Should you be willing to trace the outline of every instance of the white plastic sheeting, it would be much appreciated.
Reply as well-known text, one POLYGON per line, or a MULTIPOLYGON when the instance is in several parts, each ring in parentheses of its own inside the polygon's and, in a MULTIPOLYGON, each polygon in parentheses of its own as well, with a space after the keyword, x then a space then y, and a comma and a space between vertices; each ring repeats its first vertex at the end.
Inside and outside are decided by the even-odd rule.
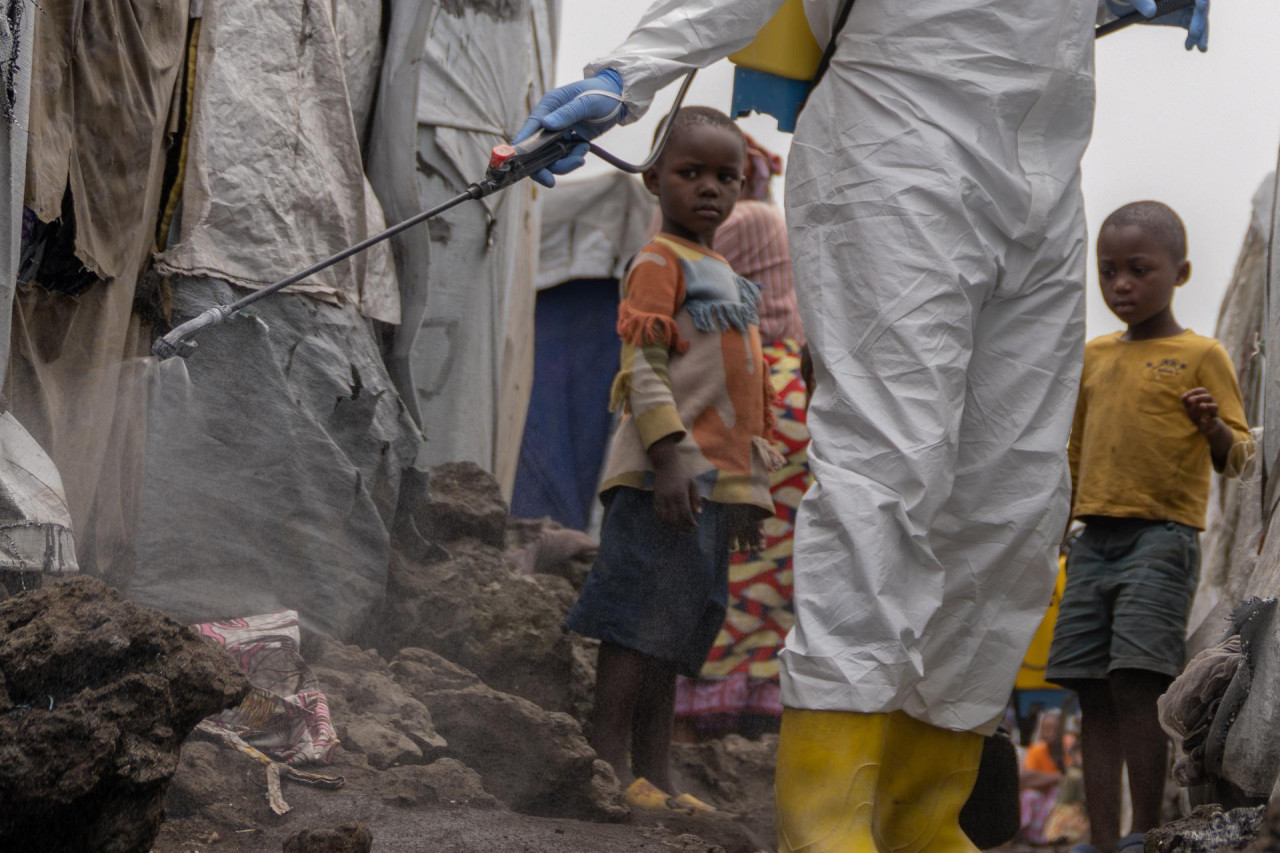
POLYGON ((52 461, 11 413, 5 411, 0 417, 0 570, 62 575, 78 571, 69 512, 60 476, 52 461))
POLYGON ((539 290, 577 279, 623 278, 627 262, 650 240, 656 202, 637 177, 618 172, 580 180, 561 180, 542 202, 542 222, 538 269, 535 284, 539 290))
POLYGON ((0 190, 4 205, 0 238, 0 269, 4 273, 0 280, 0 380, 7 369, 14 282, 20 256, 30 100, 31 67, 35 6, 32 0, 7 0, 4 14, 0 14, 0 76, 4 83, 5 109, 0 112, 0 190))
MULTIPOLYGON (((1220 642, 1233 607, 1246 596, 1246 590, 1258 565, 1258 552, 1262 539, 1262 508, 1263 466, 1258 464, 1239 478, 1213 477, 1203 542, 1201 572, 1188 624, 1189 655, 1220 642)), ((1274 199, 1274 176, 1267 176, 1253 197, 1253 213, 1231 280, 1220 307, 1215 335, 1233 360, 1245 402, 1245 415, 1251 427, 1261 427, 1264 361, 1257 347, 1263 330, 1267 259, 1274 199)))
MULTIPOLYGON (((427 437, 420 462, 472 461, 493 472, 509 496, 514 477, 530 386, 533 344, 534 269, 539 227, 534 185, 526 181, 480 203, 470 203, 398 238, 396 256, 404 317, 393 341, 389 367, 403 398, 427 437)), ((455 195, 484 174, 491 148, 512 136, 551 81, 554 65, 555 0, 394 0, 378 101, 370 138, 369 173, 390 220, 399 221, 455 195)))
MULTIPOLYGON (((262 287, 385 228, 380 206, 366 181, 340 45, 329 3, 204 0, 179 239, 157 260, 160 273, 216 277, 250 288, 262 287)), ((333 302, 358 305, 365 316, 391 323, 399 321, 399 299, 388 245, 382 244, 329 268, 295 286, 294 290, 333 302)))

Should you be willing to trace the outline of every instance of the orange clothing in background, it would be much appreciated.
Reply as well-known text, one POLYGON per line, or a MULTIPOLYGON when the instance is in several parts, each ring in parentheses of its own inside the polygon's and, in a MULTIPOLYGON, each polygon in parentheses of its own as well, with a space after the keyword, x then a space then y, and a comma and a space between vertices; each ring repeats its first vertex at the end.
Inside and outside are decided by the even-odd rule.
POLYGON ((1024 770, 1048 773, 1061 773, 1062 771, 1054 761, 1050 753, 1048 742, 1041 741, 1031 745, 1028 749, 1025 757, 1023 766, 1024 770))
POLYGON ((1023 761, 1023 770, 1057 774, 1063 773, 1066 767, 1070 767, 1073 763, 1070 758, 1074 737, 1069 734, 1064 737, 1062 753, 1064 766, 1060 767, 1055 763, 1050 750, 1050 744, 1046 741, 1037 741, 1028 748, 1023 761))

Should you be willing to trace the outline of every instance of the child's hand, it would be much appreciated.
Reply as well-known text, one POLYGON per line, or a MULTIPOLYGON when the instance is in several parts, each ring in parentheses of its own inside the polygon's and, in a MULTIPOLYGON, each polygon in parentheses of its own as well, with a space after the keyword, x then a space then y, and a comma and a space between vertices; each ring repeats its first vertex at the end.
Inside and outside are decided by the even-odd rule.
POLYGON ((1219 472, 1225 470, 1228 456, 1236 439, 1231 429, 1219 416, 1219 407, 1211 393, 1206 388, 1195 388, 1183 394, 1181 398, 1188 416, 1208 442, 1214 467, 1219 472))
POLYGON ((1211 393, 1206 389, 1201 387, 1192 389, 1183 394, 1181 399, 1188 416, 1202 434, 1209 435, 1217 429, 1219 422, 1218 418, 1219 408, 1211 393))
POLYGON ((733 512, 730 517, 730 540, 735 551, 743 553, 749 553, 762 550, 764 544, 761 524, 757 514, 747 507, 743 506, 734 508, 740 511, 733 512))
POLYGON ((654 497, 655 513, 659 520, 678 529, 692 530, 697 528, 697 518, 702 512, 700 497, 695 481, 689 474, 678 452, 676 441, 671 439, 663 439, 650 447, 648 452, 655 469, 654 497))

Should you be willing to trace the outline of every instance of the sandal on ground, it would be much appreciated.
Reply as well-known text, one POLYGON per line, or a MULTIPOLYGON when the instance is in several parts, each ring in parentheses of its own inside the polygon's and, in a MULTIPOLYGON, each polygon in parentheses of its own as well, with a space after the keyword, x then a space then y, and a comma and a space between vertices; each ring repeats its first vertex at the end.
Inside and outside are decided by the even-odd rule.
POLYGON ((670 811, 693 816, 695 813, 692 807, 682 805, 668 794, 655 786, 646 779, 638 778, 626 788, 624 795, 627 805, 636 809, 652 811, 670 811))
POLYGON ((1145 833, 1139 832, 1135 832, 1120 838, 1115 847, 1115 853, 1142 853, 1144 846, 1144 841, 1145 833))
POLYGON ((688 793, 684 793, 674 798, 675 803, 679 806, 690 809, 699 814, 718 814, 719 810, 707 803, 688 793))

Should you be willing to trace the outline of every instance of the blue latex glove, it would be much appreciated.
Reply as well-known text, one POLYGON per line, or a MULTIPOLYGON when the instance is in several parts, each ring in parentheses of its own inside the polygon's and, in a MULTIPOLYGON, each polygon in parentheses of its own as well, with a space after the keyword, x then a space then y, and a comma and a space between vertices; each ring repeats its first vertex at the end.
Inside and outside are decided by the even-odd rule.
MULTIPOLYGON (((1207 51, 1209 0, 1195 0, 1194 5, 1153 19, 1151 22, 1155 24, 1177 26, 1187 29, 1188 33, 1185 45, 1186 49, 1198 48, 1202 52, 1207 51)), ((1108 8, 1119 17, 1136 10, 1146 18, 1151 19, 1156 15, 1158 8, 1155 0, 1106 0, 1108 8)))
MULTIPOLYGON (((583 139, 591 139, 618 123, 625 117, 626 111, 621 99, 623 84, 620 75, 612 70, 605 70, 593 77, 557 88, 546 94, 532 112, 513 141, 517 144, 542 129, 557 132, 572 127, 583 139)), ((584 143, 550 167, 532 175, 533 180, 547 187, 554 186, 555 176, 571 172, 584 164, 588 146, 584 143)))

